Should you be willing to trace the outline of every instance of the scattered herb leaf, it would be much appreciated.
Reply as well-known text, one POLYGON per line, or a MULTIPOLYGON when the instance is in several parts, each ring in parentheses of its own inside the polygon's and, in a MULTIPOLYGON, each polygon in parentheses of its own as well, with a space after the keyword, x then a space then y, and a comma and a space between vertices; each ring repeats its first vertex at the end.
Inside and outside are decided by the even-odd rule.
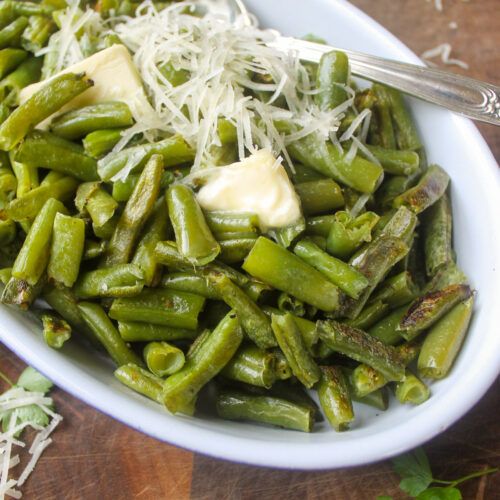
POLYGON ((404 478, 400 483, 399 487, 413 497, 417 497, 422 492, 430 485, 433 479, 432 474, 428 460, 422 448, 418 448, 412 453, 407 453, 393 459, 392 462, 394 471, 404 478))
POLYGON ((38 372, 32 367, 28 366, 21 374, 18 380, 17 385, 23 388, 28 391, 45 393, 49 391, 53 385, 52 382, 38 372))
MULTIPOLYGON (((399 485, 401 489, 417 500, 462 500, 462 495, 459 489, 454 486, 469 479, 499 471, 498 467, 470 474, 454 481, 446 481, 433 478, 428 459, 422 448, 417 448, 412 452, 406 453, 393 459, 392 460, 394 471, 404 478, 399 485), (431 483, 437 483, 450 485, 445 487, 429 487, 431 483)), ((376 500, 393 500, 391 497, 384 495, 379 495, 376 500)))
POLYGON ((452 487, 433 487, 425 490, 418 495, 417 500, 462 500, 462 496, 460 491, 456 488, 452 487))

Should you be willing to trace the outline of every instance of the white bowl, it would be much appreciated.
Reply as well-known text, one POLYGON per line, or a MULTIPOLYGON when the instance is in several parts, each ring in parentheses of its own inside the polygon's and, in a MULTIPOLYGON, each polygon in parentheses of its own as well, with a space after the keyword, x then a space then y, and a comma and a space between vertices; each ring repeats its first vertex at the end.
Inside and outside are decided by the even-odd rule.
MULTIPOLYGON (((46 346, 34 321, 16 310, 6 307, 0 307, 0 339, 17 354, 50 378, 60 387, 103 412, 142 432, 175 445, 216 457, 263 466, 309 469, 325 469, 358 465, 387 458, 413 448, 439 434, 467 412, 485 393, 500 371, 500 338, 496 316, 500 294, 499 268, 496 259, 500 257, 500 170, 480 135, 470 122, 427 104, 411 100, 411 107, 430 160, 443 166, 451 174, 455 232, 454 237, 459 266, 466 272, 478 293, 473 320, 466 341, 450 375, 444 380, 431 384, 432 397, 422 405, 415 407, 394 404, 384 413, 362 405, 356 405, 356 420, 350 431, 338 434, 324 422, 310 434, 244 423, 222 421, 211 417, 204 418, 172 417, 162 407, 129 390, 114 379, 112 362, 73 341, 58 353, 46 346)), ((344 0, 248 0, 248 5, 266 27, 276 27, 286 34, 300 36, 310 33, 323 37, 334 45, 416 63, 419 59, 383 28, 344 0)))

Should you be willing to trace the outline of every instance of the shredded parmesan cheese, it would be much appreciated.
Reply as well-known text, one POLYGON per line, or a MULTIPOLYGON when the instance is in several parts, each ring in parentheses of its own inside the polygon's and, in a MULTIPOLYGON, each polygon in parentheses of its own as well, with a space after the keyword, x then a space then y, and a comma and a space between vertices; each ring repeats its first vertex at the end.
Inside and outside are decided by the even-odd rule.
MULTIPOLYGON (((231 21, 221 0, 205 0, 175 3, 159 11, 151 1, 147 0, 138 6, 135 17, 123 16, 102 20, 92 12, 80 10, 76 0, 71 1, 63 16, 64 28, 54 36, 45 52, 56 51, 58 55, 56 72, 82 60, 82 55, 75 32, 81 30, 102 40, 109 34, 116 34, 131 53, 133 60, 152 106, 138 119, 135 125, 124 131, 122 138, 110 154, 115 153, 125 147, 134 135, 142 133, 146 140, 153 141, 168 134, 180 133, 196 153, 192 171, 214 164, 214 148, 219 147, 218 122, 222 117, 236 126, 239 158, 242 159, 260 149, 269 149, 276 157, 280 155, 293 170, 293 164, 286 151, 286 144, 303 136, 314 133, 325 139, 336 133, 347 109, 353 105, 354 90, 346 86, 348 100, 333 110, 323 111, 313 102, 316 89, 312 88, 308 72, 295 53, 285 53, 265 45, 276 36, 273 31, 259 29, 256 20, 239 17, 231 21), (190 75, 187 81, 174 86, 160 70, 167 64, 174 70, 190 75), (274 128, 274 121, 287 120, 293 122, 297 132, 285 138, 274 128), (259 100, 248 94, 248 88, 263 97, 259 100), (286 103, 288 111, 279 106, 278 102, 286 103)), ((125 167, 116 177, 122 179, 126 177, 130 168, 125 167)))
POLYGON ((22 486, 33 470, 42 453, 52 440, 48 437, 63 418, 48 408, 53 402, 52 398, 46 397, 43 393, 27 391, 19 386, 7 391, 0 396, 0 413, 11 409, 9 430, 0 434, 0 500, 4 500, 5 496, 18 499, 22 497, 21 491, 15 488, 22 486), (26 447, 24 442, 13 437, 28 425, 37 431, 29 450, 31 457, 28 463, 22 471, 17 480, 9 477, 10 471, 20 464, 19 455, 12 455, 13 446, 26 447), (18 409, 33 404, 42 409, 52 419, 46 427, 42 427, 33 422, 25 421, 21 424, 15 425, 18 409))
MULTIPOLYGON (((440 56, 443 63, 449 65, 456 65, 464 69, 468 69, 469 65, 465 62, 458 59, 454 59, 450 58, 451 50, 451 45, 448 43, 443 43, 432 49, 428 50, 421 54, 421 57, 426 60, 436 57, 440 56)), ((429 60, 427 62, 432 65, 429 60)))

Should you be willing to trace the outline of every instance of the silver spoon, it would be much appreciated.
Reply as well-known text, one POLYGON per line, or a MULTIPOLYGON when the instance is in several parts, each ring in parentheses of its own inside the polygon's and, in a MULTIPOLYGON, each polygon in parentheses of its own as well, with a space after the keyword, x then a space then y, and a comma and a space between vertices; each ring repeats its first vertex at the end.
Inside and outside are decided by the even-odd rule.
MULTIPOLYGON (((352 74, 372 81, 388 85, 410 95, 431 103, 436 104, 466 117, 500 126, 500 87, 478 80, 437 69, 400 62, 344 49, 340 49, 348 55, 352 74)), ((318 63, 323 54, 337 49, 334 47, 284 36, 273 30, 276 34, 275 40, 266 44, 283 51, 295 51, 302 60, 318 63)), ((235 4, 241 15, 245 25, 249 26, 253 25, 250 13, 242 0, 231 0, 235 4)))

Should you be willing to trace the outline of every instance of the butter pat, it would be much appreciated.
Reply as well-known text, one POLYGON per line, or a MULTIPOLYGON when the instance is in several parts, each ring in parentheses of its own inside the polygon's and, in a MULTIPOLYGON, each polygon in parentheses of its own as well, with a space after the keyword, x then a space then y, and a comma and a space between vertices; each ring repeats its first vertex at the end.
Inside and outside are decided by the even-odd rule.
POLYGON ((284 168, 269 151, 264 149, 257 152, 244 160, 225 167, 219 167, 215 169, 197 195, 197 199, 202 208, 206 210, 219 210, 243 213, 256 213, 259 218, 261 229, 285 227, 295 223, 301 217, 300 202, 284 168))
MULTIPOLYGON (((122 101, 128 105, 136 119, 139 110, 151 107, 145 95, 140 77, 134 66, 131 56, 125 46, 117 44, 98 52, 87 58, 75 64, 70 66, 51 78, 28 86, 20 91, 20 103, 24 102, 35 92, 57 75, 68 73, 85 73, 87 77, 94 81, 94 86, 77 96, 60 109, 57 114, 88 105, 109 101, 122 101)), ((50 122, 51 116, 41 124, 43 129, 50 122)))

